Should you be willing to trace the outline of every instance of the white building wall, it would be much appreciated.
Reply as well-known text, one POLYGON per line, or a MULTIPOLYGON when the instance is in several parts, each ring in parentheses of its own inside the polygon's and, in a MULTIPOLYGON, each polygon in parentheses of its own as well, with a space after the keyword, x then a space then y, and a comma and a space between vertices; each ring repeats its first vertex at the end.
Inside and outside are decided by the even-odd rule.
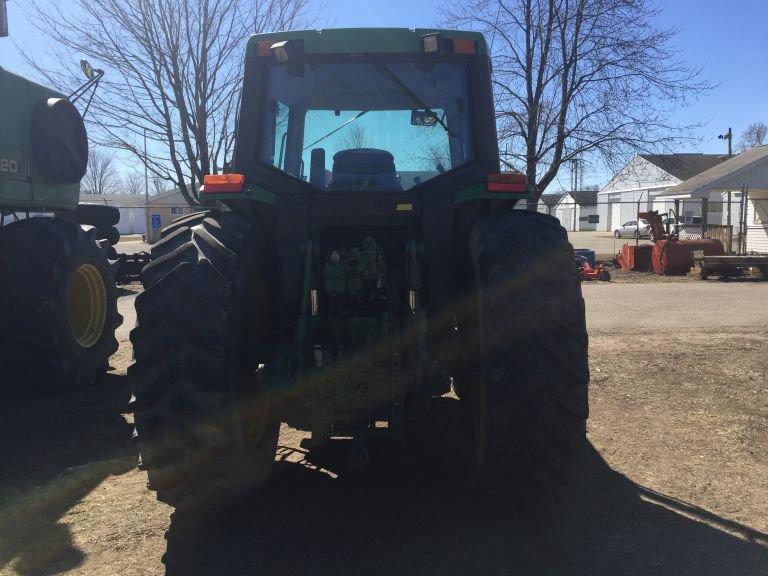
POLYGON ((619 194, 618 197, 613 200, 610 205, 610 226, 609 230, 613 231, 623 224, 624 221, 621 218, 621 198, 619 194))
POLYGON ((664 216, 669 214, 670 210, 674 212, 675 205, 674 201, 653 200, 652 210, 657 211, 660 215, 664 216))
POLYGON ((662 194, 667 188, 679 184, 681 181, 640 156, 635 156, 598 194, 598 207, 600 218, 599 230, 612 231, 627 221, 636 219, 638 209, 637 200, 641 199, 639 211, 647 211, 655 209, 652 198, 657 195, 662 194))
MULTIPOLYGON (((731 191, 731 225, 733 225, 735 229, 738 228, 738 223, 741 198, 741 191, 731 191)), ((710 223, 715 223, 724 225, 728 225, 728 195, 726 191, 717 195, 717 201, 721 203, 722 209, 719 222, 715 222, 710 219, 710 223)))
POLYGON ((577 211, 575 211, 576 205, 572 198, 568 195, 565 195, 556 205, 553 214, 560 222, 561 225, 568 231, 573 231, 577 230, 573 219, 576 218, 576 224, 578 221, 577 211))
POLYGON ((570 231, 572 228, 572 220, 570 216, 571 200, 569 196, 564 196, 555 206, 552 214, 558 219, 560 223, 565 229, 570 231))
POLYGON ((654 189, 665 189, 680 183, 678 179, 638 155, 624 167, 598 194, 600 195, 618 192, 654 189))
POLYGON ((747 227, 746 240, 746 246, 747 252, 755 252, 763 254, 768 254, 768 198, 764 199, 748 199, 747 203, 746 218, 747 227))
POLYGON ((599 216, 598 206, 577 206, 577 231, 594 231, 598 229, 598 222, 590 222, 590 216, 599 216))
POLYGON ((621 205, 620 212, 620 222, 616 223, 612 223, 612 228, 614 229, 626 222, 637 218, 637 213, 651 210, 653 205, 653 201, 649 194, 649 190, 637 190, 633 191, 621 193, 620 198, 621 205))
POLYGON ((598 206, 581 206, 576 203, 570 195, 565 195, 557 204, 553 209, 552 213, 560 222, 563 227, 568 231, 593 231, 598 229, 598 224, 594 222, 589 223, 589 216, 599 215, 599 211, 598 206))
POLYGON ((146 234, 146 210, 142 207, 120 207, 120 221, 117 226, 118 229, 122 235, 131 234, 146 234))
POLYGON ((598 204, 596 208, 596 211, 599 217, 599 222, 596 226, 595 230, 610 231, 610 206, 607 197, 602 198, 598 197, 598 204))

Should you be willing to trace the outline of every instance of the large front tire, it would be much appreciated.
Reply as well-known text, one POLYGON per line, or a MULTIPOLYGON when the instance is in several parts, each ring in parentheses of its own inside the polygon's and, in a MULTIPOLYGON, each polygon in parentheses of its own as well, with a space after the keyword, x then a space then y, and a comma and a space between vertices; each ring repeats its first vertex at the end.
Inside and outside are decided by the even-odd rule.
POLYGON ((261 389, 257 373, 269 331, 270 303, 264 280, 269 278, 267 246, 257 236, 250 223, 233 214, 200 213, 173 227, 152 250, 152 261, 141 274, 145 290, 136 300, 138 325, 131 334, 136 361, 129 371, 134 383, 134 412, 143 465, 147 470, 150 488, 156 490, 158 499, 180 509, 212 508, 227 504, 243 492, 260 488, 267 480, 273 468, 280 421, 273 417, 268 394, 261 389))
POLYGON ((56 218, 36 217, 14 222, 0 229, 0 343, 3 349, 3 357, 0 361, 0 375, 3 382, 12 387, 25 388, 43 388, 93 384, 108 367, 108 358, 119 348, 114 331, 123 321, 117 310, 117 296, 113 267, 108 258, 109 242, 97 239, 96 229, 56 218))
POLYGON ((555 218, 535 212, 513 210, 484 215, 472 230, 470 250, 475 272, 478 298, 480 380, 475 382, 469 396, 476 440, 477 470, 476 480, 481 488, 506 491, 521 487, 529 494, 556 481, 567 480, 573 471, 577 457, 586 442, 586 420, 588 416, 588 342, 580 280, 566 232, 555 218))

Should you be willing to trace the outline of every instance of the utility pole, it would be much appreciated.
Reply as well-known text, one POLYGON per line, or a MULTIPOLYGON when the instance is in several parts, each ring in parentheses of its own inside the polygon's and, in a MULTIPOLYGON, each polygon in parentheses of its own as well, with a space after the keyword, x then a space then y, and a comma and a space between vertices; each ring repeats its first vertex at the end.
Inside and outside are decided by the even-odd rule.
POLYGON ((729 127, 727 133, 718 135, 718 139, 724 140, 728 140, 728 158, 730 159, 732 156, 732 129, 733 128, 729 127))
POLYGON ((145 230, 146 232, 145 237, 146 241, 151 243, 151 220, 149 206, 148 180, 147 147, 147 140, 146 127, 143 128, 144 148, 144 157, 145 201, 145 210, 146 214, 145 223, 145 230))
MULTIPOLYGON (((728 158, 731 159, 732 157, 732 129, 730 126, 726 134, 718 135, 718 139, 724 139, 728 141, 728 158)), ((727 226, 732 226, 732 220, 731 216, 732 208, 732 191, 729 190, 727 193, 727 226)), ((731 238, 729 244, 729 252, 732 247, 732 227, 731 229, 731 238)), ((704 218, 701 220, 704 221, 704 218)))
POLYGON ((578 187, 579 177, 579 162, 578 158, 571 159, 571 196, 573 201, 572 224, 572 230, 577 231, 577 217, 578 205, 576 201, 576 192, 578 187))
POLYGON ((7 11, 6 0, 0 0, 0 37, 6 37, 9 35, 7 15, 7 11))

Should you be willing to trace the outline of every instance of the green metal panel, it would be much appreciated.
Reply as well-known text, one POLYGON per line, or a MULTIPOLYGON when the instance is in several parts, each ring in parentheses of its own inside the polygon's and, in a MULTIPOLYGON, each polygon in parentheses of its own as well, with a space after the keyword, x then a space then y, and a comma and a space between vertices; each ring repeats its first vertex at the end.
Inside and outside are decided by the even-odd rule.
POLYGON ((61 98, 63 95, 51 89, 32 82, 25 78, 0 68, 0 93, 2 100, 0 107, 0 207, 7 210, 32 211, 45 211, 67 209, 73 209, 77 206, 79 197, 79 185, 62 186, 49 184, 34 164, 31 146, 31 124, 33 111, 38 103, 44 102, 49 98, 61 98))
POLYGON ((531 189, 527 189, 524 193, 510 193, 488 192, 484 184, 476 184, 472 186, 456 193, 453 199, 455 205, 469 200, 486 199, 501 200, 524 199, 533 199, 533 194, 531 189))
POLYGON ((276 194, 262 187, 254 185, 246 185, 245 189, 239 193, 219 193, 208 195, 202 194, 201 200, 206 200, 208 199, 224 201, 229 200, 237 200, 248 199, 263 203, 272 206, 276 206, 276 194))
POLYGON ((248 42, 247 57, 255 57, 258 42, 270 41, 274 42, 297 39, 304 40, 304 53, 321 54, 393 53, 423 53, 422 36, 437 32, 443 37, 450 39, 470 39, 476 42, 478 54, 487 54, 487 46, 482 34, 475 32, 429 29, 383 28, 339 28, 341 29, 292 31, 253 35, 248 42))

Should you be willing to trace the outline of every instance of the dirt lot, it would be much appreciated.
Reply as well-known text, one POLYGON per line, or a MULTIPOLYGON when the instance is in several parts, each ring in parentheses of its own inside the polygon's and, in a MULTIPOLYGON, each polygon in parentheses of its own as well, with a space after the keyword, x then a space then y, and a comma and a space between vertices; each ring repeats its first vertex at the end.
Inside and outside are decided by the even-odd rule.
MULTIPOLYGON (((125 371, 131 356, 126 327, 120 332, 121 348, 112 360, 113 369, 97 388, 36 398, 15 398, 0 405, 0 444, 4 464, 0 470, 0 573, 30 575, 58 573, 92 575, 166 574, 210 574, 265 575, 450 574, 513 575, 536 574, 768 574, 768 284, 682 282, 655 284, 589 284, 585 288, 591 337, 592 373, 590 443, 579 485, 534 513, 471 500, 462 486, 454 447, 459 433, 457 401, 447 398, 435 400, 432 433, 423 447, 396 454, 382 448, 367 474, 349 478, 331 465, 324 470, 307 462, 300 432, 283 429, 277 474, 264 494, 215 519, 184 518, 158 502, 145 488, 145 474, 135 469, 136 449, 129 440, 132 427, 125 412, 130 393, 125 371)), ((120 304, 129 313, 133 295, 126 290, 120 304)))

